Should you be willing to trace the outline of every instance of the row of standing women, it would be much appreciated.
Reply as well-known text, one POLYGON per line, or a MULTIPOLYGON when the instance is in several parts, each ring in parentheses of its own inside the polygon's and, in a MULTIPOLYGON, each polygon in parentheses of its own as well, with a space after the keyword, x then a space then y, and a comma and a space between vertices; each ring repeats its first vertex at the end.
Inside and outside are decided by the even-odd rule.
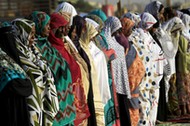
POLYGON ((171 112, 177 108, 183 114, 190 113, 190 108, 188 94, 189 94, 188 81, 189 76, 188 63, 188 42, 190 41, 189 32, 190 16, 182 13, 171 13, 175 16, 169 18, 161 2, 155 1, 148 4, 145 8, 145 12, 139 15, 130 12, 123 15, 120 19, 114 16, 108 17, 100 10, 95 10, 91 12, 83 17, 79 16, 73 6, 66 2, 60 3, 53 14, 49 15, 40 11, 35 11, 26 18, 18 18, 12 21, 8 26, 3 22, 0 31, 0 63, 1 77, 0 96, 3 101, 0 108, 2 112, 1 116, 2 122, 6 122, 7 125, 23 126, 69 126, 73 125, 78 126, 135 126, 140 125, 150 126, 155 125, 157 119, 162 120, 160 117, 164 117, 166 105, 171 112), (176 72, 178 86, 176 91, 175 78, 176 72), (175 60, 176 53, 178 58, 175 60), (181 20, 178 15, 184 20, 181 20))

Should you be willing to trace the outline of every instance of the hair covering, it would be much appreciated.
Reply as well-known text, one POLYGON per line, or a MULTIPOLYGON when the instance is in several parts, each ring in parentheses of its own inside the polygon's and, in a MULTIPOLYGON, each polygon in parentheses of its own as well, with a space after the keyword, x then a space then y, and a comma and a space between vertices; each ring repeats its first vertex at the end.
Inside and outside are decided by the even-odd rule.
POLYGON ((105 13, 100 9, 97 9, 92 11, 88 14, 98 15, 96 16, 100 17, 103 22, 105 22, 107 19, 107 17, 105 13))
POLYGON ((71 27, 73 21, 73 17, 77 15, 76 8, 75 10, 74 6, 67 2, 62 2, 62 3, 58 5, 55 11, 56 12, 65 12, 70 13, 70 17, 71 15, 70 19, 70 23, 69 23, 71 27))
POLYGON ((179 31, 183 29, 184 27, 184 25, 181 19, 177 17, 175 17, 166 22, 162 25, 162 29, 166 31, 171 34, 172 32, 178 30, 179 31))
POLYGON ((116 86, 116 91, 117 93, 127 95, 128 98, 130 98, 130 92, 128 80, 128 76, 127 72, 125 56, 124 52, 124 48, 118 43, 114 37, 112 37, 112 34, 116 31, 122 27, 121 24, 120 20, 117 17, 113 16, 111 17, 110 17, 106 20, 104 29, 102 30, 105 32, 105 36, 108 43, 109 47, 114 49, 116 53, 117 57, 112 62, 111 60, 112 66, 113 74, 114 79, 113 79, 116 86))
POLYGON ((144 12, 147 12, 151 14, 156 18, 158 18, 159 14, 160 9, 161 11, 161 6, 163 9, 163 6, 161 2, 159 1, 152 1, 154 2, 150 2, 150 3, 146 5, 144 12))
POLYGON ((26 19, 16 19, 12 21, 12 24, 15 30, 17 44, 17 48, 19 52, 20 55, 19 55, 22 65, 23 68, 30 78, 33 85, 33 94, 29 97, 28 98, 28 105, 31 118, 31 124, 34 125, 34 124, 41 125, 51 125, 55 116, 57 113, 59 108, 56 89, 54 83, 54 79, 50 69, 49 68, 46 61, 42 58, 41 54, 37 48, 33 44, 30 48, 29 45, 28 38, 34 24, 35 23, 31 21, 26 19), (47 118, 43 118, 44 115, 47 118))
POLYGON ((152 27, 157 21, 150 13, 144 12, 143 12, 140 17, 141 17, 141 21, 140 22, 139 27, 145 30, 146 30, 152 27))
POLYGON ((121 17, 124 18, 125 17, 131 19, 135 24, 135 26, 136 28, 141 20, 140 15, 135 13, 129 12, 125 14, 121 17))
POLYGON ((104 23, 101 18, 96 15, 92 14, 88 14, 90 15, 84 16, 93 20, 97 23, 99 24, 99 30, 102 30, 103 26, 104 28, 104 23))
POLYGON ((62 16, 57 13, 55 13, 51 14, 51 16, 50 25, 51 29, 56 29, 62 26, 66 26, 68 23, 63 16, 62 16))
POLYGON ((183 32, 182 30, 182 34, 189 42, 190 40, 190 16, 186 14, 183 14, 182 20, 184 24, 184 27, 185 25, 183 32))
POLYGON ((29 17, 30 20, 34 21, 36 25, 35 24, 36 33, 37 35, 41 35, 42 31, 43 33, 44 28, 50 20, 49 14, 48 16, 45 12, 39 11, 36 11, 32 12, 32 13, 29 17))
POLYGON ((71 14, 67 12, 61 11, 59 11, 58 14, 62 15, 68 23, 69 21, 70 23, 71 15, 71 14))
MULTIPOLYGON (((122 19, 121 17, 121 21, 120 19, 122 26, 122 28, 126 30, 122 30, 128 32, 134 25, 134 23, 131 19, 124 17, 122 19)), ((125 33, 124 32, 124 34, 125 34, 125 33)))
POLYGON ((98 32, 99 26, 99 24, 93 20, 89 18, 85 18, 86 21, 94 26, 98 32))

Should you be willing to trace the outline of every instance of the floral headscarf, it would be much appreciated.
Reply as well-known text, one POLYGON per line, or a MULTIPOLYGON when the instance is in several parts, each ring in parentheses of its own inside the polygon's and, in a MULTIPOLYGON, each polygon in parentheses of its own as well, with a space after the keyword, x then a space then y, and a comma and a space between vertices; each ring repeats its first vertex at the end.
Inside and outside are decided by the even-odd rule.
POLYGON ((29 18, 33 21, 34 21, 36 25, 35 24, 36 33, 37 35, 41 35, 41 34, 43 31, 45 26, 46 26, 50 19, 49 14, 48 16, 45 12, 39 11, 36 11, 32 12, 32 13, 29 18))

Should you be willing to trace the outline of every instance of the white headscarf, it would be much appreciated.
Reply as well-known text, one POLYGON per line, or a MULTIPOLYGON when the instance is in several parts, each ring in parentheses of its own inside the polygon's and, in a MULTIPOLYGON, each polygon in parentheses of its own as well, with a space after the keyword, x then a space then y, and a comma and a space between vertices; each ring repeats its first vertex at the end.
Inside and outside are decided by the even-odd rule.
POLYGON ((76 14, 77 15, 76 9, 72 6, 74 5, 69 4, 71 3, 64 2, 60 4, 59 4, 56 9, 55 12, 61 12, 59 11, 64 12, 66 12, 71 14, 70 25, 71 27, 73 19, 73 18, 76 14))
POLYGON ((183 32, 182 30, 182 34, 189 42, 190 40, 190 16, 186 14, 183 14, 182 20, 185 26, 183 32))
POLYGON ((141 28, 144 30, 146 30, 152 27, 157 21, 150 13, 144 12, 143 12, 140 17, 141 17, 141 20, 139 26, 141 28))
POLYGON ((153 15, 154 17, 158 18, 160 8, 162 4, 160 1, 154 1, 146 5, 144 12, 147 12, 153 15))
POLYGON ((99 26, 100 25, 93 20, 89 18, 85 18, 86 21, 94 26, 98 32, 99 26))
POLYGON ((112 35, 115 31, 119 30, 122 26, 120 21, 117 17, 113 16, 111 17, 110 17, 105 21, 105 25, 103 29, 104 33, 105 31, 105 36, 108 43, 109 48, 111 48, 115 50, 117 57, 111 62, 112 66, 114 81, 114 82, 116 86, 116 91, 117 93, 127 95, 128 98, 132 97, 131 96, 129 85, 127 70, 126 60, 125 59, 124 48, 116 41, 115 37, 112 37, 112 35))

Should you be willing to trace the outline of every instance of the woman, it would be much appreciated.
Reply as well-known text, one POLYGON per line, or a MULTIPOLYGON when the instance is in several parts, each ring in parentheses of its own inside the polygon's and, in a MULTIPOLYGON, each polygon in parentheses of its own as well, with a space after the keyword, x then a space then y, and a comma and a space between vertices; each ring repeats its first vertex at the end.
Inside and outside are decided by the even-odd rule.
POLYGON ((77 13, 76 9, 73 7, 74 6, 67 2, 63 2, 59 4, 56 9, 55 12, 66 12, 70 14, 70 20, 69 24, 71 27, 73 20, 74 16, 78 15, 77 14, 77 13))
POLYGON ((164 22, 164 15, 163 17, 164 12, 164 8, 163 4, 159 1, 152 1, 154 2, 150 2, 150 3, 146 5, 144 12, 147 12, 154 16, 154 18, 160 21, 160 23, 164 22))
MULTIPOLYGON (((50 34, 48 38, 48 39, 51 43, 61 54, 63 58, 65 58, 69 65, 71 71, 73 83, 74 93, 76 93, 75 98, 76 99, 75 104, 77 108, 77 115, 80 109, 82 110, 84 110, 79 107, 77 102, 79 101, 86 100, 85 96, 84 95, 84 91, 82 83, 82 79, 80 67, 74 58, 69 53, 65 48, 64 45, 64 40, 62 38, 67 35, 66 30, 68 25, 69 25, 67 21, 60 15, 57 13, 53 13, 51 16, 50 26, 51 28, 50 34), (78 93, 81 96, 79 97, 78 97, 78 93), (80 99, 78 98, 83 97, 84 98, 80 99), (79 91, 77 93, 77 90, 81 90, 79 91)), ((84 109, 86 110, 87 108, 86 103, 84 109)), ((78 114, 77 116, 79 116, 78 114)))
POLYGON ((31 118, 31 125, 52 125, 53 120, 59 109, 57 95, 56 89, 54 83, 54 79, 50 70, 47 64, 46 60, 43 59, 39 51, 34 44, 35 25, 32 21, 25 19, 16 19, 12 21, 12 22, 15 32, 17 48, 19 52, 19 56, 21 61, 22 67, 30 78, 33 86, 33 91, 32 95, 27 98, 28 105, 31 118))
MULTIPOLYGON (((162 25, 162 28, 170 38, 172 42, 171 44, 168 44, 169 48, 164 50, 168 54, 166 58, 167 58, 168 63, 165 68, 165 69, 169 71, 167 74, 168 75, 166 79, 165 77, 165 82, 169 84, 167 85, 170 85, 170 88, 168 94, 168 106, 169 114, 172 115, 178 115, 178 117, 181 113, 181 111, 179 107, 177 94, 176 91, 176 68, 175 57, 178 49, 179 43, 179 36, 180 32, 184 26, 182 20, 177 17, 174 17, 162 25)), ((162 46, 163 48, 164 49, 164 47, 167 47, 167 46, 162 46)))
POLYGON ((156 19, 150 14, 145 12, 141 14, 141 21, 139 24, 139 28, 135 31, 133 33, 130 37, 130 39, 134 44, 139 56, 142 60, 145 67, 145 75, 142 80, 139 86, 140 96, 139 95, 140 111, 140 117, 138 126, 139 125, 155 125, 155 123, 156 119, 155 114, 157 111, 157 105, 159 94, 159 83, 158 72, 159 64, 158 60, 160 49, 159 47, 149 33, 149 31, 156 22, 156 19))
POLYGON ((27 76, 23 69, 21 68, 21 64, 16 47, 14 36, 12 30, 13 30, 11 26, 7 26, 9 27, 4 27, 0 28, 0 80, 0 96, 1 102, 0 106, 1 110, 1 114, 0 118, 2 123, 7 125, 8 126, 19 126, 23 125, 26 126, 30 126, 30 118, 29 111, 27 105, 26 98, 32 94, 32 85, 29 78, 27 76))
POLYGON ((176 81, 178 96, 179 103, 181 111, 181 115, 183 115, 190 114, 190 97, 189 99, 190 90, 189 80, 190 74, 189 75, 190 70, 189 67, 190 61, 189 57, 190 58, 189 50, 190 44, 190 34, 189 32, 190 28, 189 23, 190 25, 190 16, 186 14, 183 14, 183 16, 182 20, 185 26, 185 27, 180 35, 179 40, 179 46, 178 51, 176 57, 176 74, 177 76, 176 81))
MULTIPOLYGON (((137 126, 139 117, 139 105, 138 101, 139 93, 139 84, 140 84, 142 79, 144 76, 145 72, 145 68, 142 62, 142 61, 138 55, 136 50, 134 46, 132 41, 129 41, 128 44, 129 44, 128 51, 126 55, 126 61, 128 70, 129 84, 130 84, 131 98, 129 101, 130 106, 129 112, 130 110, 131 125, 133 126, 137 126)), ((134 25, 134 22, 131 20, 125 17, 121 19, 122 29, 123 34, 124 34, 128 41, 128 37, 132 34, 132 29, 134 25)))
POLYGON ((74 100, 74 96, 72 93, 68 93, 66 94, 62 92, 72 92, 73 90, 72 85, 72 81, 71 72, 69 66, 69 64, 67 62, 61 55, 56 48, 54 48, 48 40, 47 37, 49 36, 50 28, 50 17, 44 12, 39 11, 35 11, 30 15, 30 19, 34 21, 35 23, 36 32, 37 44, 38 48, 41 50, 42 54, 43 57, 47 60, 49 65, 51 69, 55 79, 55 83, 57 91, 59 103, 59 111, 55 117, 53 124, 54 125, 60 125, 64 124, 64 125, 72 123, 75 118, 75 111, 74 100), (71 112, 68 115, 67 111, 71 112))
POLYGON ((105 23, 105 28, 104 26, 103 30, 105 33, 105 37, 108 43, 109 48, 113 48, 115 50, 117 57, 112 61, 111 62, 111 67, 113 75, 113 81, 116 87, 117 96, 118 96, 119 107, 120 121, 121 125, 131 125, 130 123, 130 119, 128 109, 127 107, 126 109, 127 99, 128 97, 130 100, 131 95, 130 94, 130 90, 129 86, 127 70, 125 56, 124 52, 124 48, 116 41, 115 37, 118 33, 118 30, 122 28, 121 23, 118 18, 113 16, 108 18, 105 23), (127 122, 126 120, 127 117, 127 122))

